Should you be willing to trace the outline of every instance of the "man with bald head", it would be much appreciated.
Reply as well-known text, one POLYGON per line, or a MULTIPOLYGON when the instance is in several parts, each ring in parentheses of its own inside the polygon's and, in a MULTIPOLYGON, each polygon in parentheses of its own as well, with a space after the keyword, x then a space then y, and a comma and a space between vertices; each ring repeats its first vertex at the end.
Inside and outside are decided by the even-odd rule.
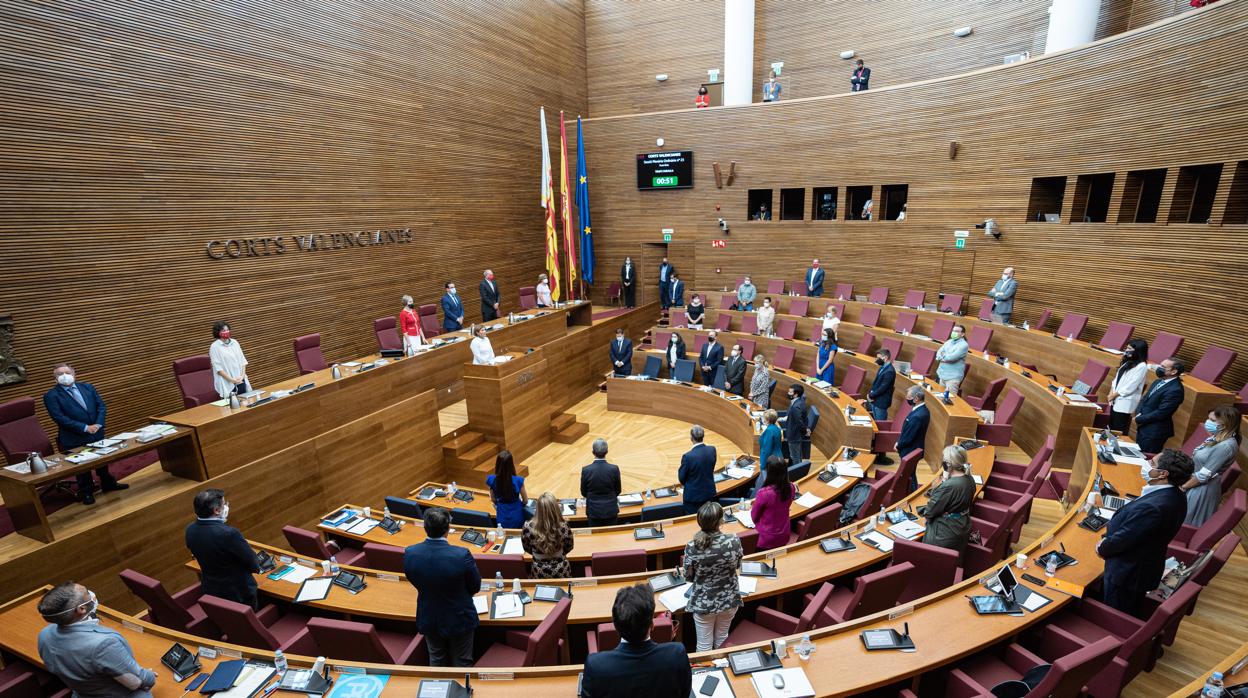
POLYGON ((1005 324, 1010 322, 1017 285, 1015 278, 1015 271, 1013 267, 1006 267, 1003 271, 1001 278, 997 280, 988 295, 993 301, 991 313, 993 321, 1005 324))
MULTIPOLYGON (((105 405, 96 389, 89 383, 77 382, 75 369, 66 362, 55 366, 54 375, 57 385, 43 395, 43 401, 48 414, 59 427, 57 438, 58 449, 63 452, 101 440, 105 438, 105 405)), ((89 470, 76 474, 78 499, 84 504, 94 504, 94 483, 89 470)), ((107 492, 127 489, 129 485, 117 481, 108 470, 107 465, 96 469, 102 491, 107 492)))
POLYGON ((497 319, 499 315, 499 290, 494 278, 493 271, 487 268, 484 272, 484 277, 479 286, 479 292, 483 321, 488 322, 497 319))
POLYGON ((74 582, 66 582, 48 591, 38 603, 38 612, 49 624, 40 631, 37 642, 39 655, 48 671, 64 682, 76 698, 149 698, 158 676, 153 670, 140 667, 127 641, 116 631, 100 626, 97 614, 98 602, 94 593, 74 582))

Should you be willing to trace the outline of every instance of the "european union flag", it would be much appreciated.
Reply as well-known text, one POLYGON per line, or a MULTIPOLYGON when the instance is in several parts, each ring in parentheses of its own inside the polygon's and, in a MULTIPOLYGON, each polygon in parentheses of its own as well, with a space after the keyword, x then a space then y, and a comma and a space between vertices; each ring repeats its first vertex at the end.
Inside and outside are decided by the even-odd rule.
POLYGON ((595 262, 592 233, 590 219, 590 209, 585 154, 583 142, 581 119, 578 115, 577 128, 577 161, 576 202, 578 212, 580 232, 580 262, 582 279, 587 283, 593 285, 594 266, 595 262))

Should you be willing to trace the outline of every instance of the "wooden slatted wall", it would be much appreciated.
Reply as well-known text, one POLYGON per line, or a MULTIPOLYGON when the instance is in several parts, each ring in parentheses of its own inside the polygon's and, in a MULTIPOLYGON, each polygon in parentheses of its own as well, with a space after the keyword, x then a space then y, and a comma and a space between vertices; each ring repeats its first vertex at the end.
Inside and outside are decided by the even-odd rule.
POLYGON ((544 263, 539 187, 538 106, 577 114, 587 108, 581 0, 417 2, 374 0, 243 2, 126 0, 106 3, 14 1, 0 7, 0 263, 4 276, 0 313, 15 316, 17 354, 31 372, 28 383, 0 388, 0 401, 47 390, 54 361, 70 360, 106 396, 113 430, 182 407, 169 365, 174 358, 207 352, 214 320, 228 319, 251 361, 250 376, 258 386, 296 374, 291 338, 320 331, 330 361, 375 351, 372 319, 397 313, 401 293, 435 303, 446 279, 457 280, 470 318, 479 317, 476 289, 484 266, 494 267, 506 306, 517 307, 517 286, 533 284, 544 263), (287 236, 411 228, 412 243, 303 252, 287 236), (208 241, 286 236, 286 253, 216 260, 205 253, 208 241))

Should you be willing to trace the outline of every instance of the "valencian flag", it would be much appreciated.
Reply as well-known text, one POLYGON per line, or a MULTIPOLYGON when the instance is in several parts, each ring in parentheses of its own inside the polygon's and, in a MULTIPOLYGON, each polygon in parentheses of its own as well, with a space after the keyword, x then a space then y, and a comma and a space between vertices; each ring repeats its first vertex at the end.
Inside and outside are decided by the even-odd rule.
POLYGON ((567 141, 563 110, 560 114, 561 155, 561 187, 562 221, 564 232, 564 243, 566 247, 568 296, 570 300, 575 297, 575 285, 577 278, 577 266, 575 240, 571 226, 571 217, 570 210, 571 204, 568 177, 567 150, 567 141))
POLYGON ((592 285, 595 261, 590 218, 590 210, 587 177, 587 171, 583 141, 581 117, 577 118, 577 160, 576 201, 579 219, 580 249, 580 266, 582 277, 586 283, 592 285))
POLYGON ((542 158, 541 185, 541 205, 545 212, 545 233, 546 269, 549 277, 552 301, 560 300, 560 280, 558 246, 558 237, 555 225, 555 211, 553 197, 553 184, 544 106, 540 109, 542 158))

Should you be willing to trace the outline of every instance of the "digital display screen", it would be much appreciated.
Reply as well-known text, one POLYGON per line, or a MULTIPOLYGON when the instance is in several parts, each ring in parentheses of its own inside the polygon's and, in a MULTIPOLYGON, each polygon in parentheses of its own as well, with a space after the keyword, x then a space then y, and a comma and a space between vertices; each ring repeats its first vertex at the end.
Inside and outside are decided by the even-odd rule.
POLYGON ((639 190, 679 189, 693 187, 693 151, 672 151, 641 154, 637 154, 637 181, 639 190))

